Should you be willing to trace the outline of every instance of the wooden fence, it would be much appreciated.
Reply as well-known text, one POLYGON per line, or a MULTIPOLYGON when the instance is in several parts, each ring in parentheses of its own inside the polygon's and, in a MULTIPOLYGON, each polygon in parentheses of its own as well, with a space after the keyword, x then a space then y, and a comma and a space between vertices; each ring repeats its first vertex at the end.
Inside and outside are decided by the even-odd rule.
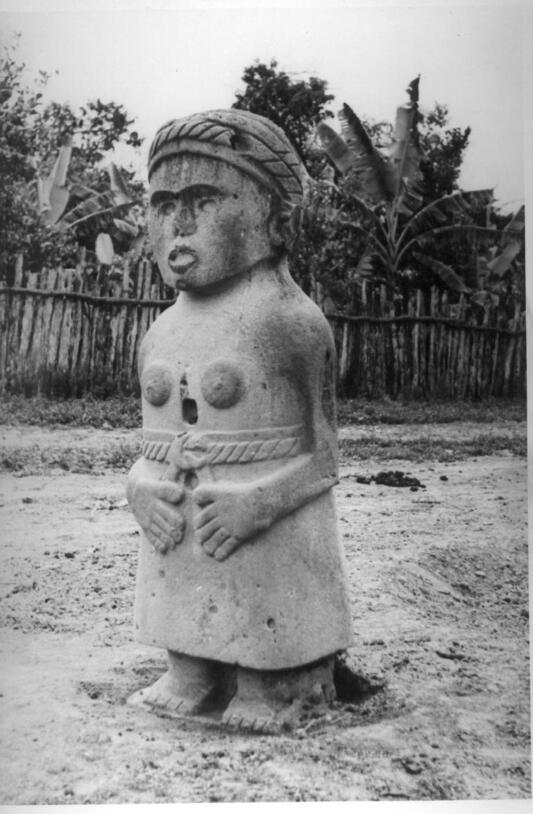
POLYGON ((405 300, 391 304, 386 302, 384 288, 363 287, 359 316, 327 316, 334 332, 338 356, 339 394, 346 396, 361 395, 371 397, 387 395, 394 398, 480 399, 489 396, 526 397, 526 352, 525 315, 520 306, 516 304, 513 315, 505 317, 497 307, 486 309, 472 309, 463 294, 457 303, 449 303, 448 294, 433 287, 427 297, 420 291, 411 291, 405 300))
MULTIPOLYGON (((88 268, 49 270, 31 274, 18 267, 12 286, 0 287, 0 388, 3 392, 63 396, 139 394, 136 366, 140 343, 150 324, 172 301, 172 292, 164 286, 157 271, 147 259, 122 272, 88 268)), ((384 289, 362 286, 358 316, 327 315, 335 335, 338 357, 338 391, 341 396, 394 397, 481 398, 487 396, 526 396, 526 346, 523 314, 518 306, 513 315, 505 317, 496 308, 473 314, 465 299, 450 304, 446 295, 433 288, 429 297, 414 291, 403 302, 387 303, 384 289)))

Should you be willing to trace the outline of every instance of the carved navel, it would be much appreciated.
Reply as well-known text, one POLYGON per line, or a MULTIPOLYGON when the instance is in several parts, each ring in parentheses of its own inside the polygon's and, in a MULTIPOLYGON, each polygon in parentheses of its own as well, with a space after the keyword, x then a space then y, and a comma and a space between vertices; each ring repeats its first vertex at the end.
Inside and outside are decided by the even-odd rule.
POLYGON ((230 360, 217 360, 208 366, 201 380, 201 392, 207 403, 216 408, 221 409, 229 408, 238 402, 244 396, 244 384, 243 377, 236 363, 230 360))

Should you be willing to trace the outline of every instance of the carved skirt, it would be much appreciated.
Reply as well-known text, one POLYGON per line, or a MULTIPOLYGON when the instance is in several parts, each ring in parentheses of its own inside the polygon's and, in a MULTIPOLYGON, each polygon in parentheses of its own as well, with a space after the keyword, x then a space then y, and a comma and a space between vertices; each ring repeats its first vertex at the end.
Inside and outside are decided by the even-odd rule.
MULTIPOLYGON (((135 628, 137 641, 181 653, 255 669, 272 670, 295 667, 310 663, 349 646, 352 634, 344 561, 338 534, 334 498, 331 490, 275 522, 270 528, 244 543, 225 560, 220 562, 207 555, 195 538, 192 524, 194 505, 191 492, 186 486, 186 496, 180 507, 186 522, 184 541, 163 555, 157 552, 142 534, 135 600, 135 628)), ((225 480, 247 482, 277 468, 281 462, 271 458, 265 461, 206 464, 197 473, 200 481, 225 480)), ((157 462, 158 450, 153 448, 147 453, 156 467, 166 468, 157 462)))

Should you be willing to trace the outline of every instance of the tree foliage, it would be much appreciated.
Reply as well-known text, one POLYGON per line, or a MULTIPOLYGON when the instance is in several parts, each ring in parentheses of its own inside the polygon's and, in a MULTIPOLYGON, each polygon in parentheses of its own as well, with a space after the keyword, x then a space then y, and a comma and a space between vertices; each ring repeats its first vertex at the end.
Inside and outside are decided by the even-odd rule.
POLYGON ((65 231, 57 230, 41 216, 39 209, 39 179, 45 179, 52 171, 60 150, 72 137, 72 148, 68 170, 69 199, 67 209, 75 208, 87 195, 110 188, 107 174, 99 163, 118 143, 139 147, 141 139, 132 126, 133 122, 121 104, 91 100, 78 110, 69 105, 55 102, 45 103, 43 97, 50 75, 42 71, 31 80, 26 77, 25 67, 17 58, 17 41, 5 48, 0 59, 0 171, 3 177, 0 192, 0 270, 3 276, 12 273, 16 257, 23 253, 26 266, 39 268, 43 265, 74 262, 80 245, 94 244, 93 224, 76 230, 65 231))
POLYGON ((458 189, 458 182, 465 151, 468 145, 471 132, 470 126, 464 129, 448 126, 449 113, 446 105, 436 103, 433 109, 425 115, 421 115, 418 126, 420 144, 422 153, 421 168, 423 177, 424 197, 427 202, 452 193, 458 189))
POLYGON ((313 161, 311 139, 318 124, 334 114, 325 107, 335 98, 327 90, 327 81, 312 76, 308 79, 292 79, 290 75, 279 68, 276 60, 271 60, 269 65, 257 60, 252 65, 245 68, 242 77, 245 88, 243 92, 236 93, 236 99, 233 108, 249 111, 269 118, 283 130, 311 173, 313 161))

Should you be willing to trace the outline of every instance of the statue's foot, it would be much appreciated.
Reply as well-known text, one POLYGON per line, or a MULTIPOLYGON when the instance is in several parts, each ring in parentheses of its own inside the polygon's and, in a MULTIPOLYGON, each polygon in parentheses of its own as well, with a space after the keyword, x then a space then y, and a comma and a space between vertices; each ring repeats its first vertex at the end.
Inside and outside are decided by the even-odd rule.
POLYGON ((136 692, 128 700, 128 704, 147 707, 181 715, 192 715, 206 713, 216 705, 223 693, 224 687, 218 663, 169 652, 169 669, 152 685, 136 692))
POLYGON ((205 709, 214 693, 215 687, 199 687, 195 689, 190 688, 184 689, 176 685, 169 671, 164 674, 154 684, 135 693, 128 699, 128 704, 133 705, 145 706, 176 713, 187 715, 198 714, 205 709))
POLYGON ((333 661, 329 659, 316 665, 290 670, 266 672, 237 668, 237 689, 235 695, 225 710, 221 721, 229 727, 243 729, 259 733, 275 734, 284 731, 294 729, 302 720, 304 707, 311 705, 315 707, 322 706, 326 708, 335 696, 333 681, 333 661))
POLYGON ((295 728, 300 718, 301 708, 301 703, 297 701, 280 704, 271 704, 259 701, 243 700, 235 697, 226 709, 222 718, 223 724, 232 729, 240 729, 261 734, 277 734, 295 728))

